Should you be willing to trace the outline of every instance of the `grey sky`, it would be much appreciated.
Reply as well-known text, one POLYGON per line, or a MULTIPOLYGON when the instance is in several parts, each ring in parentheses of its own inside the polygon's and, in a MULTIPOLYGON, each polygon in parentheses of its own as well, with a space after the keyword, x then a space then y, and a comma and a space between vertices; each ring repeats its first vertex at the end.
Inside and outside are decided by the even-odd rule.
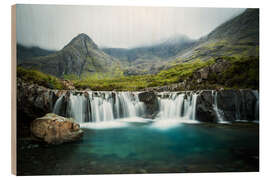
POLYGON ((244 9, 234 8, 190 8, 168 7, 136 7, 90 6, 72 6, 50 5, 17 5, 17 12, 16 16, 17 22, 17 41, 22 44, 29 46, 37 46, 49 49, 61 49, 74 37, 80 33, 86 33, 96 42, 98 46, 107 47, 118 47, 127 48, 155 43, 179 34, 183 34, 195 39, 205 35, 212 31, 216 27, 232 17, 237 15, 244 11, 244 9))

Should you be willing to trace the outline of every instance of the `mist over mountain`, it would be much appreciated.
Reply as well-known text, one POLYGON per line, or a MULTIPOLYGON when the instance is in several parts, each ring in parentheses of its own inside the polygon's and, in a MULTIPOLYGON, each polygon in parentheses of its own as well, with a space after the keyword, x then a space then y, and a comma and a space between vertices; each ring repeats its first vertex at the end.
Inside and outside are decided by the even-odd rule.
POLYGON ((206 36, 201 38, 192 46, 177 54, 177 58, 174 62, 185 62, 194 60, 198 59, 203 60, 208 60, 212 58, 223 56, 259 56, 259 9, 247 9, 246 11, 232 19, 222 24, 215 29, 206 36))
POLYGON ((17 44, 17 63, 19 64, 23 62, 23 60, 26 60, 33 57, 45 56, 56 52, 55 50, 49 50, 38 47, 29 47, 19 44, 17 44))
POLYGON ((103 51, 112 56, 120 59, 121 60, 125 60, 131 62, 132 62, 138 59, 143 60, 153 60, 151 59, 160 60, 166 60, 171 57, 175 56, 178 53, 187 48, 191 46, 195 41, 191 39, 184 35, 179 35, 170 38, 163 42, 150 46, 143 46, 130 49, 116 48, 104 48, 103 51))
POLYGON ((21 4, 17 6, 17 25, 16 23, 17 34, 16 38, 19 43, 29 46, 38 46, 42 48, 59 50, 69 42, 74 37, 83 32, 91 37, 99 47, 128 48, 132 48, 144 45, 152 45, 179 34, 184 34, 193 39, 197 39, 202 36, 206 35, 218 26, 229 19, 243 12, 246 8, 203 8, 169 7, 158 7, 116 6, 69 6, 59 5, 55 6, 49 5, 25 5, 21 4))
POLYGON ((224 56, 259 56, 259 9, 247 9, 246 11, 219 26, 207 35, 197 40, 193 40, 184 35, 174 36, 155 45, 138 47, 130 49, 116 48, 106 48, 100 49, 88 35, 82 33, 71 40, 62 50, 55 52, 32 53, 32 55, 19 56, 23 58, 21 66, 28 68, 36 69, 46 73, 61 77, 72 74, 80 77, 90 75, 94 73, 99 73, 115 75, 120 74, 128 75, 149 74, 157 73, 161 70, 167 69, 177 64, 184 62, 199 60, 205 61, 224 56), (41 55, 38 57, 33 57, 36 55, 41 55))

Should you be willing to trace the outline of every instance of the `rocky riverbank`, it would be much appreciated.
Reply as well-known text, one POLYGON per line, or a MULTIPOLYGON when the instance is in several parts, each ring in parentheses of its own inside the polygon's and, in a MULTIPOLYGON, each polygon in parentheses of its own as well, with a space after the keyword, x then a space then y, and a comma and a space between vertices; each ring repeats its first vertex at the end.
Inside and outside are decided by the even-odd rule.
MULTIPOLYGON (((180 91, 172 93, 166 91, 166 95, 162 98, 173 98, 172 95, 176 96, 179 94, 183 94, 184 100, 193 94, 197 94, 196 98, 196 119, 205 122, 216 122, 217 116, 217 107, 224 121, 247 120, 251 121, 259 119, 258 108, 259 100, 258 95, 258 91, 250 90, 221 90, 217 91, 209 90, 203 90, 199 91, 180 91)), ((117 103, 116 96, 117 92, 87 91, 65 90, 53 90, 36 85, 23 82, 18 79, 17 90, 17 102, 18 124, 23 122, 28 124, 33 120, 46 114, 52 112, 56 102, 62 96, 62 104, 59 111, 61 116, 71 116, 71 114, 67 112, 70 105, 69 104, 71 94, 75 96, 83 95, 86 99, 90 99, 86 103, 88 114, 91 113, 91 108, 89 103, 92 101, 89 97, 89 92, 92 92, 90 97, 99 97, 102 99, 111 98, 110 103, 114 104, 117 103)), ((138 101, 143 102, 144 106, 143 110, 147 118, 155 118, 159 111, 159 106, 158 101, 161 97, 161 93, 154 91, 145 91, 143 92, 131 92, 131 98, 134 98, 138 96, 138 101)), ((120 108, 119 113, 123 112, 120 108)))

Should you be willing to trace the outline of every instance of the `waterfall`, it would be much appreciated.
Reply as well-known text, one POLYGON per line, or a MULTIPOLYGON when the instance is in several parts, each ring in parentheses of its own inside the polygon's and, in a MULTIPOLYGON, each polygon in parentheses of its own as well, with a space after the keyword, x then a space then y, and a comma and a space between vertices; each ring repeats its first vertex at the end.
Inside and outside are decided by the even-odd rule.
MULTIPOLYGON (((124 92, 102 91, 74 92, 69 90, 69 92, 60 96, 56 101, 53 108, 53 113, 63 116, 74 118, 76 122, 80 123, 89 122, 100 122, 111 121, 124 118, 142 117, 140 118, 148 117, 149 109, 149 105, 139 100, 139 94, 142 92, 124 92)), ((232 106, 234 106, 234 110, 224 111, 222 107, 217 107, 222 103, 218 102, 218 95, 222 92, 212 91, 204 91, 210 94, 210 101, 207 101, 203 95, 204 90, 199 93, 190 91, 176 92, 167 92, 155 93, 154 98, 157 98, 158 107, 155 106, 156 110, 151 116, 155 118, 154 120, 179 120, 190 122, 193 120, 200 120, 201 116, 202 116, 201 111, 196 112, 197 109, 202 107, 202 102, 212 102, 212 106, 215 113, 218 123, 226 123, 225 118, 232 117, 231 121, 244 119, 248 115, 249 120, 253 121, 252 114, 254 111, 254 121, 259 119, 259 96, 258 91, 252 91, 252 92, 256 98, 253 98, 252 103, 247 103, 246 94, 240 90, 233 93, 227 94, 226 98, 231 98, 232 106), (198 108, 197 105, 197 97, 198 99, 198 108), (246 113, 249 109, 249 114, 246 113), (195 116, 197 112, 198 117, 195 116)), ((206 109, 204 113, 211 112, 206 109)))
POLYGON ((86 103, 86 99, 84 95, 78 95, 76 96, 72 94, 70 96, 69 106, 71 107, 70 116, 74 118, 75 120, 77 120, 75 121, 80 123, 85 122, 85 116, 87 111, 86 108, 87 108, 86 103))
POLYGON ((58 114, 60 114, 60 110, 62 105, 62 102, 64 95, 61 95, 57 100, 55 103, 53 110, 53 113, 58 114))
POLYGON ((223 116, 222 112, 218 107, 217 97, 218 93, 217 91, 212 91, 212 96, 214 99, 213 108, 216 113, 217 119, 219 124, 220 123, 226 123, 226 120, 225 122, 223 116))
MULTIPOLYGON (((130 92, 101 92, 103 91, 97 92, 89 91, 87 97, 84 93, 79 94, 75 94, 71 92, 68 98, 66 111, 64 114, 68 117, 74 118, 76 122, 80 123, 87 122, 99 122, 115 120, 115 119, 131 117, 142 116, 144 115, 144 109, 145 111, 144 103, 139 101, 138 93, 130 92)), ((58 98, 54 106, 53 113, 61 115, 61 108, 64 102, 63 99, 63 95, 58 98)))
POLYGON ((166 118, 170 118, 168 119, 175 118, 180 118, 184 119, 195 120, 196 118, 196 106, 197 96, 198 96, 196 93, 192 94, 188 94, 182 93, 184 94, 174 93, 161 93, 159 99, 158 98, 160 109, 159 118, 163 119, 166 118))
POLYGON ((90 103, 91 115, 89 115, 94 122, 99 122, 103 121, 112 120, 114 119, 113 112, 113 103, 111 94, 106 93, 102 94, 98 94, 98 96, 95 96, 91 93, 93 92, 88 92, 90 97, 90 103))

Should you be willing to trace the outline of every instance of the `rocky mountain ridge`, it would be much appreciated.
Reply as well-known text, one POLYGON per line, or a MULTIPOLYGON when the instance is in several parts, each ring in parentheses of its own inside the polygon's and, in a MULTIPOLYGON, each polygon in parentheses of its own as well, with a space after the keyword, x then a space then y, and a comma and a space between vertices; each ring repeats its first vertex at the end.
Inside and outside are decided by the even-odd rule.
POLYGON ((101 50, 98 47, 88 35, 82 33, 77 36, 71 40, 69 44, 67 45, 61 50, 55 53, 44 56, 38 57, 34 57, 28 60, 25 60, 20 66, 30 69, 34 69, 39 70, 45 73, 53 75, 58 77, 62 77, 66 75, 71 75, 82 76, 91 74, 96 73, 110 73, 114 74, 117 68, 119 68, 121 65, 117 59, 113 58, 106 54, 101 50))

